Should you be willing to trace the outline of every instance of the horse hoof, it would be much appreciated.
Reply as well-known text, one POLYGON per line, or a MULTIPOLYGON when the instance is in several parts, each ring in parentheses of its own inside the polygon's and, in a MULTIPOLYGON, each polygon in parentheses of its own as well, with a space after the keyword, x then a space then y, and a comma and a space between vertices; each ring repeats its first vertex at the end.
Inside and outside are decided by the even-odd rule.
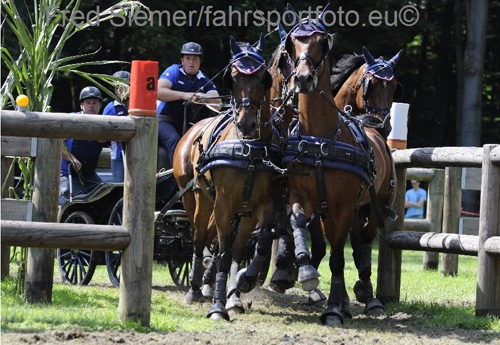
POLYGON ((246 274, 246 268, 244 268, 239 271, 236 277, 236 287, 240 292, 247 293, 254 289, 255 288, 257 283, 256 281, 256 277, 248 277, 246 274))
POLYGON ((323 307, 326 301, 326 297, 322 292, 321 290, 317 289, 312 289, 314 290, 309 291, 308 304, 311 305, 315 305, 319 307, 323 307))
POLYGON ((302 289, 306 291, 310 291, 316 289, 319 285, 319 279, 315 278, 313 279, 312 279, 305 281, 302 282, 302 289))
POLYGON ((364 313, 370 316, 374 316, 374 317, 386 315, 385 310, 382 303, 376 298, 372 298, 365 306, 364 313))
POLYGON ((343 314, 338 307, 334 306, 335 305, 331 305, 327 307, 327 309, 322 314, 320 317, 321 322, 326 325, 335 327, 340 326, 344 323, 344 318, 343 314))
POLYGON ((221 320, 229 321, 229 315, 226 316, 226 315, 218 313, 214 313, 207 316, 212 320, 216 321, 221 320))
POLYGON ((295 286, 295 281, 286 270, 282 269, 277 269, 273 274, 270 280, 270 284, 269 284, 272 290, 279 293, 285 293, 286 290, 295 286))
POLYGON ((244 306, 243 305, 241 301, 234 301, 232 304, 231 301, 228 301, 227 305, 226 303, 226 308, 228 312, 228 313, 237 314, 244 314, 245 312, 244 306))
POLYGON ((358 302, 366 304, 369 299, 373 297, 373 288, 370 284, 366 284, 361 281, 362 280, 357 280, 355 284, 353 289, 356 297, 356 299, 358 302))
POLYGON ((205 298, 202 293, 200 289, 193 290, 191 287, 186 296, 186 303, 191 304, 191 303, 204 302, 205 300, 205 298))
POLYGON ((204 284, 201 291, 202 291, 202 295, 207 299, 209 299, 213 297, 213 293, 214 293, 213 287, 209 284, 204 284))
POLYGON ((330 315, 325 318, 324 324, 327 326, 337 327, 342 326, 343 323, 341 318, 335 315, 330 315))
POLYGON ((215 303, 210 309, 207 315, 207 317, 213 320, 218 320, 223 319, 227 321, 229 321, 229 315, 224 305, 221 301, 216 301, 215 303))
MULTIPOLYGON (((307 265, 299 267, 298 280, 301 283, 311 280, 316 279, 320 276, 319 272, 311 265, 307 265)), ((316 288, 316 286, 309 289, 310 290, 316 288)))

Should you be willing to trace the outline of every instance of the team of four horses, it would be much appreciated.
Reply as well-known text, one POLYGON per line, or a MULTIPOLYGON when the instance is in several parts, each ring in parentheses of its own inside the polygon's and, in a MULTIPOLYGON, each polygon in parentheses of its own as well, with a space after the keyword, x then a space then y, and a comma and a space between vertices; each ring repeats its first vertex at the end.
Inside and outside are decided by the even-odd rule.
POLYGON ((326 31, 322 19, 327 7, 317 19, 302 19, 288 4, 288 11, 297 23, 287 34, 280 25, 281 44, 274 52, 268 68, 263 57, 265 38, 262 34, 256 47, 230 39, 232 58, 223 77, 223 83, 231 92, 230 109, 219 115, 196 122, 181 139, 175 152, 174 176, 182 193, 182 201, 191 222, 194 245, 193 263, 187 302, 205 301, 208 294, 215 301, 208 313, 208 318, 229 320, 228 310, 243 311, 240 293, 247 293, 256 286, 261 268, 270 254, 273 238, 279 238, 276 266, 270 285, 275 291, 284 292, 298 281, 309 294, 310 303, 323 303, 326 298, 318 288, 319 283, 318 266, 326 251, 325 236, 330 245, 331 288, 321 320, 325 325, 341 325, 346 318, 352 317, 344 277, 344 246, 349 234, 359 278, 354 287, 357 300, 366 305, 365 311, 370 314, 384 313, 383 305, 374 297, 371 281, 371 248, 378 230, 394 214, 391 210, 396 184, 393 160, 385 139, 391 130, 388 116, 397 82, 394 78, 393 68, 399 58, 400 52, 390 60, 374 59, 365 47, 362 55, 347 56, 331 66, 330 58, 334 37, 326 31), (239 268, 248 238, 257 228, 259 233, 253 258, 246 268, 239 268), (218 245, 209 270, 205 271, 204 250, 216 238, 218 245), (214 289, 207 287, 216 266, 214 289), (310 231, 311 247, 309 251, 306 231, 310 231))

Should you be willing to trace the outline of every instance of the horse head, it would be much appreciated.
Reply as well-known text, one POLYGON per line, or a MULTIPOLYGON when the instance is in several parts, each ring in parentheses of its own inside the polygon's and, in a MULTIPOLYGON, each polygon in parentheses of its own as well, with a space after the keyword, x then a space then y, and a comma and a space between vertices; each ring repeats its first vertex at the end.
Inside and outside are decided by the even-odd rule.
POLYGON ((364 109, 364 112, 376 115, 382 120, 389 114, 397 84, 393 71, 395 66, 401 55, 401 50, 393 57, 388 62, 382 58, 374 59, 366 47, 363 47, 363 56, 365 61, 365 65, 362 76, 358 83, 357 87, 356 102, 359 109, 364 109))
POLYGON ((256 139, 261 135, 260 131, 260 127, 269 120, 270 116, 269 105, 265 103, 269 101, 268 93, 272 82, 271 74, 267 71, 265 60, 262 56, 265 45, 265 38, 262 33, 257 47, 253 47, 248 43, 242 43, 238 44, 233 37, 230 37, 230 46, 232 55, 232 59, 224 77, 224 85, 232 91, 231 104, 237 129, 244 139, 256 139))
POLYGON ((297 92, 307 93, 311 92, 316 88, 319 75, 325 72, 325 62, 333 45, 333 35, 326 32, 323 22, 323 16, 329 5, 325 6, 324 10, 320 15, 317 20, 307 19, 300 21, 299 15, 295 11, 289 3, 288 5, 288 13, 294 16, 293 22, 297 23, 288 34, 285 40, 285 49, 294 64, 293 77, 289 79, 289 87, 297 92))

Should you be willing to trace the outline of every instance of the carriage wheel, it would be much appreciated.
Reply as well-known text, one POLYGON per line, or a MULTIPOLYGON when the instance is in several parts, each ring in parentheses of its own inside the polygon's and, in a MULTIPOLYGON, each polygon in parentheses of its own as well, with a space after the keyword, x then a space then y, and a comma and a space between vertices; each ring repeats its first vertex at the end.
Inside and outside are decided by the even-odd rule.
MULTIPOLYGON (((75 285, 87 285, 93 277, 97 263, 97 256, 93 250, 65 249, 57 249, 57 258, 62 280, 65 283, 75 285)), ((63 223, 86 224, 92 224, 94 223, 91 217, 85 212, 78 211, 69 215, 63 223)))
MULTIPOLYGON (((121 259, 122 251, 115 250, 117 251, 105 251, 105 258, 107 269, 108 275, 112 284, 116 287, 118 287, 120 282, 120 277, 119 268, 121 263, 121 259)), ((123 225, 123 197, 114 206, 109 218, 108 225, 123 225)))
POLYGON ((168 266, 170 274, 175 285, 183 289, 188 289, 190 286, 189 277, 192 266, 192 260, 173 259, 168 261, 168 266))

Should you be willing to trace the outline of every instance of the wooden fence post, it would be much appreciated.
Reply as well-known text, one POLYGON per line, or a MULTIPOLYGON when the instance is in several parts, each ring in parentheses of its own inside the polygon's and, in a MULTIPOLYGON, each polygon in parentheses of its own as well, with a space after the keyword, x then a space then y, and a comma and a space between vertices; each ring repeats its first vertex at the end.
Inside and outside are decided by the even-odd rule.
MULTIPOLYGON (((37 157, 40 157, 35 160, 35 167, 33 187, 33 221, 38 222, 57 222, 57 204, 59 192, 59 179, 61 163, 61 151, 62 139, 52 139, 38 138, 37 157)), ((54 249, 40 248, 28 248, 28 262, 26 268, 26 279, 24 285, 24 291, 26 295, 26 300, 31 303, 52 303, 52 286, 54 279, 54 249)))
MULTIPOLYGON (((451 233, 458 234, 461 203, 461 184, 462 168, 458 167, 445 167, 445 199, 443 211, 443 233, 451 233)), ((454 276, 458 273, 458 264, 459 256, 456 254, 443 253, 442 258, 441 274, 445 276, 449 275, 454 276)))
POLYGON ((121 261, 120 294, 118 313, 121 321, 133 320, 140 323, 146 327, 150 327, 154 238, 154 218, 156 183, 155 179, 158 142, 158 123, 156 117, 156 109, 158 70, 158 61, 142 61, 134 60, 131 66, 131 88, 129 106, 129 116, 135 121, 136 133, 126 146, 123 215, 124 225, 130 233, 130 243, 122 253, 121 261))
MULTIPOLYGON (((427 212, 426 217, 430 224, 430 232, 440 233, 441 231, 443 217, 444 187, 445 173, 443 169, 433 169, 433 179, 430 181, 427 193, 427 212)), ((439 258, 439 252, 424 252, 423 257, 423 270, 433 269, 437 269, 439 258)))
MULTIPOLYGON (((57 222, 58 202, 62 139, 46 139, 38 138, 37 157, 40 157, 35 160, 34 183, 33 198, 33 221, 46 222, 57 222)), ((28 248, 27 268, 25 282, 25 290, 26 300, 31 303, 52 303, 52 292, 54 269, 54 249, 40 248, 28 248)))
POLYGON ((389 248, 387 238, 391 232, 404 229, 405 204, 406 180, 406 168, 401 168, 396 165, 396 177, 398 184, 394 206, 394 209, 398 215, 398 219, 394 221, 387 220, 384 229, 380 232, 379 241, 379 251, 378 266, 377 287, 376 296, 382 303, 395 302, 399 301, 400 296, 401 276, 401 250, 389 248))
POLYGON ((485 252, 485 241, 492 236, 500 236, 500 145, 487 144, 483 146, 484 152, 483 156, 482 173, 480 213, 478 257, 478 269, 476 299, 476 316, 484 316, 488 314, 493 315, 500 316, 500 257, 490 255, 485 252))

